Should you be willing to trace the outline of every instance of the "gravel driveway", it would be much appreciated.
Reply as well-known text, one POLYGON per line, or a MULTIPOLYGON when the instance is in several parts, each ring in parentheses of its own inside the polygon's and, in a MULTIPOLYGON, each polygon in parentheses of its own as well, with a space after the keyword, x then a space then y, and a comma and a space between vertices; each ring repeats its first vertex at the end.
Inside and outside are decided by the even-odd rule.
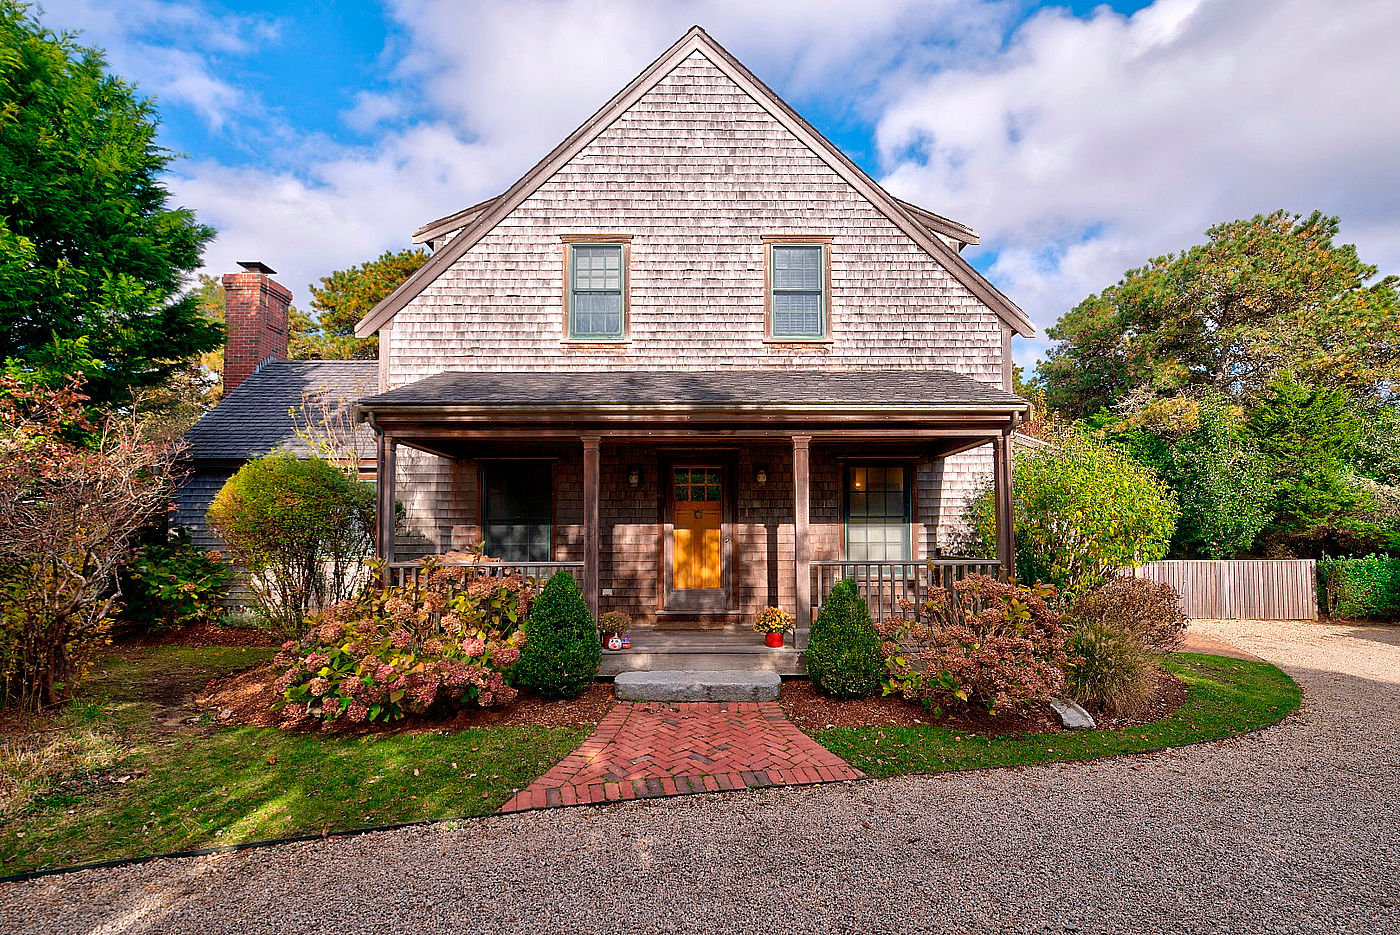
POLYGON ((1080 764, 741 793, 501 816, 462 824, 84 873, 0 887, 0 931, 60 933, 453 932, 1006 932, 1400 932, 1400 628, 1210 621, 1198 629, 1283 665, 1305 689, 1304 709, 1282 725, 1249 737, 1161 754, 1080 764))

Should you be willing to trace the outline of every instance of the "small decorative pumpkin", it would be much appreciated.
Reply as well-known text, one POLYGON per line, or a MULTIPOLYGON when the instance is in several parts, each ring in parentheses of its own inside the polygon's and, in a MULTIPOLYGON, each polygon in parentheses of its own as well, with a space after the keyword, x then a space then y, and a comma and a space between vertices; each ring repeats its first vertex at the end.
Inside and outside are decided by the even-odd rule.
POLYGON ((623 640, 619 635, 613 634, 608 639, 606 645, 609 650, 616 651, 623 649, 623 640))

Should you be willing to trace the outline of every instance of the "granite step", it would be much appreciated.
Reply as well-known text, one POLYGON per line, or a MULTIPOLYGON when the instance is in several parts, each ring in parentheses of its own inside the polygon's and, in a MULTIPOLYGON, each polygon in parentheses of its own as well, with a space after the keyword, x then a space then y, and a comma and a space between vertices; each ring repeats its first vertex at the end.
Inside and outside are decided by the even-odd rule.
POLYGON ((708 701, 760 702, 778 700, 782 677, 777 672, 758 670, 723 670, 657 669, 619 673, 614 680, 616 697, 623 701, 703 702, 708 701))

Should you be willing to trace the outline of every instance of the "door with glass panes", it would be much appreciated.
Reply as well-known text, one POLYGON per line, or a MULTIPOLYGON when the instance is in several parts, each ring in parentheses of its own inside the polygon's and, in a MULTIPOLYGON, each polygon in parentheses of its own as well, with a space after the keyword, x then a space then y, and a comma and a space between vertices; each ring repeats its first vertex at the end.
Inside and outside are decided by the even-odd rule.
POLYGON ((718 465, 674 465, 670 473, 670 528, 668 610, 725 610, 725 572, 727 543, 724 520, 725 496, 725 469, 718 465))

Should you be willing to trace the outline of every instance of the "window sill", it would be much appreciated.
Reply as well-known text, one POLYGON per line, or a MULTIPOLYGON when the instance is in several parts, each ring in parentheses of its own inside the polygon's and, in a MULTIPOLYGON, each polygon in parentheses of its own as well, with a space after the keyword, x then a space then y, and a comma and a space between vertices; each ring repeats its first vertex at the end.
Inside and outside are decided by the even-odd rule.
POLYGON ((564 339, 560 341, 561 346, 580 349, 598 348, 603 349, 627 346, 633 342, 628 338, 620 339, 564 339))
POLYGON ((771 345, 797 346, 810 345, 816 346, 825 345, 830 345, 835 343, 835 339, 831 337, 821 338, 796 338, 774 337, 766 337, 763 343, 771 345))

